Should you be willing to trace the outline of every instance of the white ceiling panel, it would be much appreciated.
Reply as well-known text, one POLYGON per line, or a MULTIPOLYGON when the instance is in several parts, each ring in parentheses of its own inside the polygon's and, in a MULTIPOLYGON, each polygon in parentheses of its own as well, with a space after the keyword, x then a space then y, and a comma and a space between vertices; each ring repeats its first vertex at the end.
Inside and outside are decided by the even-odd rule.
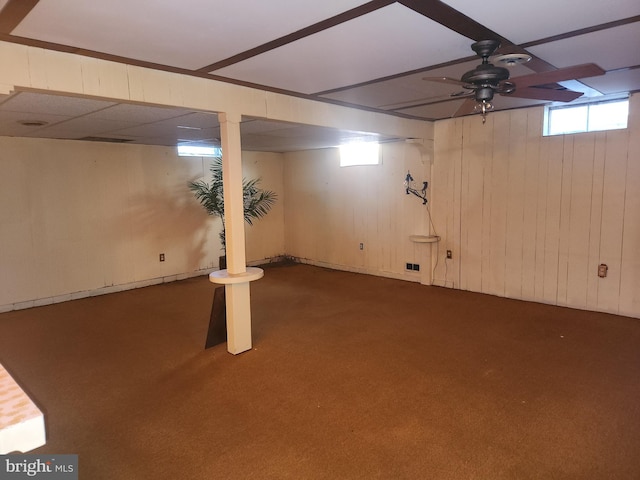
POLYGON ((23 36, 151 62, 193 69, 197 69, 292 32, 366 2, 359 0, 333 0, 329 2, 302 2, 295 0, 237 0, 230 2, 203 0, 120 0, 98 1, 76 0, 40 0, 34 9, 12 33, 19 36, 23 36))
POLYGON ((16 112, 0 110, 0 130, 4 136, 28 136, 32 134, 40 132, 48 125, 55 124, 70 119, 71 117, 59 115, 39 113, 37 116, 28 112, 16 112), (23 122, 34 122, 32 121, 46 122, 45 126, 28 126, 23 124, 23 122))
POLYGON ((604 94, 613 94, 621 92, 640 91, 640 68, 633 69, 626 69, 607 73, 605 76, 590 78, 582 82, 604 94))
POLYGON ((62 138, 80 138, 86 136, 100 135, 132 125, 132 122, 93 119, 89 121, 84 117, 78 117, 50 126, 45 129, 48 136, 52 136, 62 138))
POLYGON ((501 0, 484 0, 480 2, 472 2, 468 0, 443 0, 450 6, 470 17, 514 43, 519 44, 538 40, 563 33, 635 16, 640 14, 640 2, 636 0, 611 0, 606 2, 578 0, 540 0, 533 2, 506 3, 501 0))
POLYGON ((562 67, 586 63, 596 63, 606 70, 616 69, 630 65, 640 65, 640 22, 569 38, 529 48, 530 52, 544 59, 557 67, 562 67))
POLYGON ((109 107, 116 103, 86 98, 72 97, 66 97, 58 95, 40 94, 34 94, 27 92, 19 92, 7 98, 1 105, 2 110, 40 114, 51 114, 67 116, 76 116, 85 114, 109 107))
POLYGON ((128 104, 118 104, 109 108, 101 110, 91 114, 92 118, 111 120, 118 120, 139 123, 149 123, 163 120, 190 113, 189 110, 173 108, 163 108, 151 106, 128 104))
POLYGON ((460 58, 469 55, 469 39, 458 34, 398 4, 394 4, 266 53, 214 72, 219 75, 309 94, 365 81, 444 62, 452 58, 460 58))

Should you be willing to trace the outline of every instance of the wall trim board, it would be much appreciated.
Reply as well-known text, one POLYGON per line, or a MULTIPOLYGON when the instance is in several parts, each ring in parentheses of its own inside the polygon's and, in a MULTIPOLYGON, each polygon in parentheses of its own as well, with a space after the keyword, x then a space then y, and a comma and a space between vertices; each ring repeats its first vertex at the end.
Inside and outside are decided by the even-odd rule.
POLYGON ((96 289, 81 291, 44 298, 20 302, 4 305, 0 305, 0 313, 5 313, 11 311, 50 305, 68 301, 120 292, 140 288, 187 279, 200 276, 207 275, 216 269, 205 269, 192 272, 177 274, 155 278, 147 279, 124 284, 107 286, 96 289))
POLYGON ((420 274, 414 273, 399 274, 394 272, 382 271, 369 268, 330 263, 306 258, 292 257, 286 257, 288 258, 296 263, 305 264, 329 269, 349 272, 369 275, 406 281, 420 283, 420 274))
MULTIPOLYGON (((134 289, 178 281, 208 275, 219 268, 207 268, 189 272, 170 275, 117 285, 112 285, 90 290, 76 292, 45 298, 13 303, 13 304, 0 305, 0 313, 5 313, 11 311, 49 305, 85 298, 121 292, 134 289)), ((257 266, 280 262, 290 258, 285 255, 278 256, 247 262, 247 266, 257 266)))

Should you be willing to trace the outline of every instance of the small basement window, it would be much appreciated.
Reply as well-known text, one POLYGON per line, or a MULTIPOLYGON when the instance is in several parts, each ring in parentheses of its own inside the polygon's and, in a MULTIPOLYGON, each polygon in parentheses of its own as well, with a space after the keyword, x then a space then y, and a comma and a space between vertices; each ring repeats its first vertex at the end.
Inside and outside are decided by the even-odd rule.
POLYGON ((545 109, 545 118, 543 135, 547 136, 627 128, 629 102, 629 98, 604 100, 568 106, 550 106, 545 109))
POLYGON ((379 144, 376 142, 356 142, 345 144, 339 146, 340 158, 340 167, 364 165, 376 165, 380 164, 380 159, 379 144))
POLYGON ((182 145, 177 146, 178 155, 181 156, 211 157, 221 157, 222 153, 222 149, 220 147, 208 146, 182 145))

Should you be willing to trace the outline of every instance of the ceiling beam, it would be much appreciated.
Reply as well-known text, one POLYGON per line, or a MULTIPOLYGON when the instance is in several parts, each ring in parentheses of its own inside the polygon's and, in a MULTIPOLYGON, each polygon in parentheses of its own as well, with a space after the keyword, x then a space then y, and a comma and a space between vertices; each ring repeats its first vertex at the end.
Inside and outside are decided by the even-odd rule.
POLYGON ((458 33, 475 41, 490 39, 498 39, 503 45, 512 43, 505 38, 469 17, 465 15, 439 0, 402 0, 397 2, 412 10, 458 33))
POLYGON ((7 2, 0 12, 0 33, 11 33, 38 3, 40 0, 8 0, 7 2))

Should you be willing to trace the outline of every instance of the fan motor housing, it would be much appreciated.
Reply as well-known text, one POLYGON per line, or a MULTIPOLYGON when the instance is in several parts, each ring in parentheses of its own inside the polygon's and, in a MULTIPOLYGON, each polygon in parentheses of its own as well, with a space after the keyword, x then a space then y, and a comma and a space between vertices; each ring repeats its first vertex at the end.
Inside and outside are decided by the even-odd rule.
POLYGON ((484 63, 479 65, 473 70, 467 72, 462 76, 461 81, 465 83, 474 84, 478 84, 487 83, 495 86, 500 82, 508 79, 510 75, 509 71, 505 68, 495 66, 489 63, 484 63))

